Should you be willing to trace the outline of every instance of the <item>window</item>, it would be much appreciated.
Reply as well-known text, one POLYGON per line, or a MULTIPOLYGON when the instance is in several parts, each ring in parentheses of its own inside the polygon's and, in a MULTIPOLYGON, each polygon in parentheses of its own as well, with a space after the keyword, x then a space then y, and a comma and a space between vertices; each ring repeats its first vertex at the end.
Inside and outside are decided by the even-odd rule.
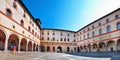
POLYGON ((64 41, 66 41, 66 38, 64 38, 64 41))
POLYGON ((92 26, 92 29, 94 29, 94 26, 92 26))
POLYGON ((42 35, 44 35, 44 33, 42 31, 42 35))
POLYGON ((95 36, 95 32, 93 30, 92 35, 93 36, 95 36))
POLYGON ((25 21, 21 20, 21 26, 24 26, 24 22, 25 21))
POLYGON ((12 15, 12 13, 10 9, 7 9, 6 11, 6 15, 9 17, 13 16, 12 15))
POLYGON ((69 39, 68 37, 68 41, 69 43, 69 39))
POLYGON ((117 23, 117 29, 120 30, 120 23, 117 23))
POLYGON ((106 23, 109 23, 109 19, 106 19, 106 23))
POLYGON ((89 37, 89 32, 87 35, 88 39, 89 37))
POLYGON ((54 36, 53 38, 53 42, 55 40, 54 36))
POLYGON ((89 32, 89 27, 88 30, 89 32))
POLYGON ((99 23, 99 26, 101 26, 101 23, 99 23))
POLYGON ((85 36, 84 34, 84 38, 85 40, 85 36))
POLYGON ((15 2, 13 2, 13 6, 16 10, 17 8, 17 6, 15 2))
POLYGON ((44 37, 42 37, 42 40, 44 40, 44 37))
POLYGON ((110 32, 111 31, 111 27, 109 26, 107 26, 107 32, 110 32))
POLYGON ((62 36, 62 32, 60 35, 62 36))
POLYGON ((49 37, 47 37, 47 40, 49 40, 49 37))
POLYGON ((32 30, 32 34, 34 35, 34 30, 32 30))
POLYGON ((55 35, 55 33, 52 34, 55 35))
MULTIPOLYGON (((26 18, 25 12, 23 15, 24 18, 26 18)), ((31 24, 31 21, 30 22, 31 24)))
POLYGON ((101 28, 100 30, 99 28, 99 34, 101 35, 103 33, 101 28))
POLYGON ((30 29, 30 25, 28 28, 29 32, 31 28, 30 29))
POLYGON ((62 42, 62 37, 61 40, 62 42))
POLYGON ((116 15, 115 18, 118 19, 119 17, 120 16, 116 15))
POLYGON ((69 33, 68 36, 69 38, 69 33))

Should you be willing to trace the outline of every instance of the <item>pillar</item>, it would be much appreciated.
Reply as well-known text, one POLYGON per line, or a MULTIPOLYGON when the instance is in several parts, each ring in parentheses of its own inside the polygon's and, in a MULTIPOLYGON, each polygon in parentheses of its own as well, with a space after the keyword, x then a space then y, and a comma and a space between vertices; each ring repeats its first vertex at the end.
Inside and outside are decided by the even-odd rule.
POLYGON ((6 37, 4 49, 5 52, 7 52, 8 48, 8 41, 9 37, 7 35, 6 37))
POLYGON ((21 42, 21 38, 19 39, 18 48, 18 52, 20 52, 21 42))

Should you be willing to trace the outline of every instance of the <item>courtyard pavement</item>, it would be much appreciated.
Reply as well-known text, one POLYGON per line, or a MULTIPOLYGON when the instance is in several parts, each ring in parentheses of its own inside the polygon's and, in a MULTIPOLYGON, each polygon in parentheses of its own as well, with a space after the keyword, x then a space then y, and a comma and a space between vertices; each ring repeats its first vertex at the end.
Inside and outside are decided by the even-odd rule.
POLYGON ((92 57, 86 57, 73 55, 64 53, 54 53, 40 52, 15 52, 17 53, 11 52, 0 52, 0 60, 111 60, 111 58, 100 58, 94 57, 96 58, 92 57))

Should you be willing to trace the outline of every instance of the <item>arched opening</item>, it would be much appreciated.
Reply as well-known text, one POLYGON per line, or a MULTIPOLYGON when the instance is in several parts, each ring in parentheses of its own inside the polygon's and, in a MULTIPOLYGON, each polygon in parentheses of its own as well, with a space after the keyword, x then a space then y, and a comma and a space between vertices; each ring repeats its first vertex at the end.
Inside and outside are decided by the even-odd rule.
POLYGON ((106 50, 106 46, 104 42, 100 42, 102 43, 99 43, 99 48, 100 52, 105 52, 106 50))
POLYGON ((67 52, 70 52, 70 48, 68 46, 67 48, 67 52))
POLYGON ((50 46, 47 46, 47 52, 50 52, 50 46))
POLYGON ((88 43, 87 48, 88 48, 87 51, 90 52, 91 52, 91 45, 89 44, 88 43))
POLYGON ((78 46, 77 48, 77 52, 80 52, 80 48, 78 46))
POLYGON ((60 46, 57 47, 57 52, 62 52, 62 47, 60 46))
POLYGON ((120 51, 120 38, 117 42, 117 50, 120 51))
POLYGON ((53 52, 55 52, 55 47, 53 47, 53 52))
POLYGON ((6 35, 5 34, 1 29, 0 32, 0 50, 4 50, 5 44, 6 35))
POLYGON ((20 46, 20 51, 26 51, 27 40, 23 38, 21 41, 20 46))
POLYGON ((28 46, 28 51, 32 51, 32 43, 33 42, 29 41, 28 46))
POLYGON ((74 52, 76 52, 76 47, 74 47, 74 52))
POLYGON ((98 52, 98 48, 97 44, 93 44, 93 52, 98 52))
POLYGON ((83 52, 83 48, 84 47, 80 46, 80 51, 83 52))
POLYGON ((113 41, 108 41, 107 43, 107 47, 108 51, 109 51, 113 52, 115 48, 115 42, 113 41))
POLYGON ((24 22, 25 21, 21 20, 21 26, 24 26, 24 22))
POLYGON ((14 46, 16 46, 16 51, 18 51, 18 49, 19 39, 17 35, 13 34, 11 35, 10 36, 8 40, 8 50, 14 51, 13 50, 14 46))
POLYGON ((33 51, 35 51, 36 45, 34 42, 33 47, 33 51))
POLYGON ((41 52, 45 52, 45 46, 42 45, 41 48, 41 52))

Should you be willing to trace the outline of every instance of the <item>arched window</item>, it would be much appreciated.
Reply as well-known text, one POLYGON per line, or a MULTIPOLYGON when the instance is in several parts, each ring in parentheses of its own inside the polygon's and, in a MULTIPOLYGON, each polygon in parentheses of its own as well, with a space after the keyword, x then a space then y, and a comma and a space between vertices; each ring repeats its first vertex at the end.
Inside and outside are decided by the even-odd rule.
POLYGON ((99 26, 101 26, 101 23, 99 23, 99 26))
POLYGON ((116 14, 115 19, 118 19, 120 17, 117 15, 116 14))
POLYGON ((117 29, 120 30, 120 23, 117 23, 117 29))
POLYGON ((101 35, 103 33, 101 28, 100 30, 99 28, 99 34, 101 35))
POLYGON ((109 26, 107 26, 107 32, 110 32, 111 31, 111 27, 109 26))
POLYGON ((109 23, 109 19, 106 19, 106 23, 109 23))
POLYGON ((88 39, 89 37, 89 32, 87 35, 88 39))
POLYGON ((30 32, 31 29, 29 25, 28 29, 30 32))
POLYGON ((12 15, 12 13, 10 9, 7 9, 6 11, 6 15, 9 17, 13 16, 12 15))
POLYGON ((24 22, 25 21, 21 20, 21 26, 24 26, 24 22))

